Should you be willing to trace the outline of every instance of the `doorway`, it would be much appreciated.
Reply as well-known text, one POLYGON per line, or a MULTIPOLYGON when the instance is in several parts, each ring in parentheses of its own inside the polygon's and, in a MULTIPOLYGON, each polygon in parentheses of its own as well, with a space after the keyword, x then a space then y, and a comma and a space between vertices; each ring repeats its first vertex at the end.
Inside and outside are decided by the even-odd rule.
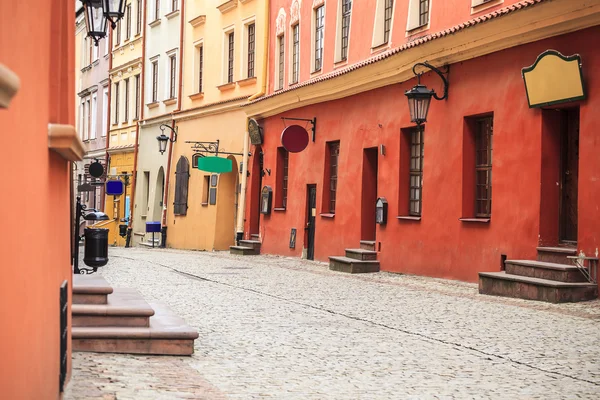
POLYGON ((372 241, 376 241, 376 206, 378 187, 377 188, 378 172, 378 148, 366 148, 363 153, 362 188, 361 223, 361 240, 372 241))
POLYGON ((561 110, 560 163, 560 207, 559 230, 559 238, 561 243, 576 245, 577 241, 578 215, 578 174, 579 152, 579 108, 574 109, 561 110))
POLYGON ((315 240, 315 225, 317 208, 316 203, 316 185, 312 184, 313 185, 307 185, 307 217, 306 232, 307 254, 307 260, 314 260, 315 240))
POLYGON ((261 146, 256 146, 253 159, 251 173, 251 180, 250 207, 251 210, 250 215, 250 234, 255 235, 257 239, 260 232, 260 210, 263 170, 263 152, 261 146))

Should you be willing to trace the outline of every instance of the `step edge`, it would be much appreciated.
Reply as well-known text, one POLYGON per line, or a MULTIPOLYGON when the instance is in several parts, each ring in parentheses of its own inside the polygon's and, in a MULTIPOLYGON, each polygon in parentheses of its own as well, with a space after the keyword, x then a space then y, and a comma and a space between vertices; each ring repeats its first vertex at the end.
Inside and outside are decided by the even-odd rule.
POLYGON ((155 315, 155 311, 151 307, 135 309, 117 306, 115 307, 111 307, 106 304, 73 304, 71 308, 71 312, 73 316, 95 316, 118 317, 150 317, 155 315))
POLYGON ((578 249, 574 248, 565 248, 557 247, 545 246, 541 246, 536 248, 537 251, 545 252, 550 253, 571 254, 577 255, 576 254, 578 249))
POLYGON ((378 264, 381 262, 378 260, 360 260, 342 256, 329 256, 329 260, 339 261, 343 263, 357 263, 374 264, 378 264))
POLYGON ((478 272, 479 277, 489 278, 533 284, 558 288, 580 288, 597 287, 597 284, 587 282, 566 282, 556 281, 539 278, 528 277, 519 275, 507 274, 503 272, 478 272))
POLYGON ((354 253, 369 254, 377 254, 377 252, 373 250, 370 250, 358 248, 359 249, 345 249, 346 252, 354 253))
POLYGON ((567 271, 570 270, 579 270, 575 265, 562 264, 558 263, 552 263, 543 261, 529 260, 506 260, 504 264, 511 264, 525 266, 534 267, 544 269, 550 269, 567 271))

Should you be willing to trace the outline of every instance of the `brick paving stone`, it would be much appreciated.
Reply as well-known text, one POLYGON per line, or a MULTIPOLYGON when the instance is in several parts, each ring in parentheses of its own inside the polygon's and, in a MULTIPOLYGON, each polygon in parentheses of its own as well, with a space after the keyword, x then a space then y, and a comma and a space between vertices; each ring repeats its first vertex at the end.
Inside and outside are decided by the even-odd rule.
POLYGON ((406 399, 490 398, 525 399, 600 398, 600 301, 559 305, 478 295, 476 284, 388 273, 350 275, 329 271, 326 264, 277 256, 234 256, 224 252, 195 252, 165 249, 132 249, 110 248, 110 263, 100 271, 115 287, 135 287, 148 300, 158 300, 166 303, 200 333, 193 357, 155 357, 86 353, 75 353, 73 357, 73 376, 67 390, 66 399, 110 398, 127 399, 254 399, 406 399))

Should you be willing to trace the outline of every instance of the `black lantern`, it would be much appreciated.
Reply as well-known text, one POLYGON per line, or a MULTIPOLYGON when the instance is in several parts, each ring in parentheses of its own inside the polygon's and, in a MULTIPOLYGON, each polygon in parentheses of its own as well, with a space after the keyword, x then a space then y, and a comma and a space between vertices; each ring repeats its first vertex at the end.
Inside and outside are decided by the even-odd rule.
POLYGON ((169 141, 174 142, 177 140, 177 129, 165 124, 161 124, 160 127, 161 131, 161 135, 157 136, 156 139, 158 140, 159 146, 159 151, 162 156, 166 150, 167 144, 169 141), (164 133, 164 129, 167 128, 171 130, 173 134, 173 139, 171 139, 167 136, 164 133))
MULTIPOLYGON (((101 0, 103 9, 104 15, 111 23, 112 28, 115 29, 117 21, 123 17, 125 12, 126 0, 101 0)), ((91 1, 97 1, 93 0, 91 1)))
POLYGON ((84 0, 83 4, 85 16, 85 21, 87 29, 88 35, 90 37, 94 40, 96 46, 98 46, 98 41, 106 36, 107 20, 103 12, 101 0, 84 0))
POLYGON ((418 63, 413 66, 413 73, 418 77, 418 84, 408 91, 404 92, 408 100, 411 122, 420 125, 427 121, 427 117, 432 97, 438 100, 443 100, 448 98, 448 81, 441 71, 426 62, 422 63, 418 63), (421 75, 416 72, 416 66, 423 66, 430 69, 440 76, 444 84, 444 93, 441 97, 437 95, 433 89, 429 90, 425 85, 421 85, 420 80, 421 75))

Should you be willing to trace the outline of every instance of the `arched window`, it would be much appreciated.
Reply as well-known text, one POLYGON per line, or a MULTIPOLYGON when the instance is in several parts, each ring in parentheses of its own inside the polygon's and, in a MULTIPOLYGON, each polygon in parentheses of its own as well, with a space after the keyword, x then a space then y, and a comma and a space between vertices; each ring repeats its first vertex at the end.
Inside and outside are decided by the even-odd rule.
POLYGON ((189 163, 186 157, 181 156, 177 164, 176 170, 175 175, 176 173, 175 197, 174 202, 174 215, 186 215, 188 207, 188 189, 190 173, 189 172, 189 163))

